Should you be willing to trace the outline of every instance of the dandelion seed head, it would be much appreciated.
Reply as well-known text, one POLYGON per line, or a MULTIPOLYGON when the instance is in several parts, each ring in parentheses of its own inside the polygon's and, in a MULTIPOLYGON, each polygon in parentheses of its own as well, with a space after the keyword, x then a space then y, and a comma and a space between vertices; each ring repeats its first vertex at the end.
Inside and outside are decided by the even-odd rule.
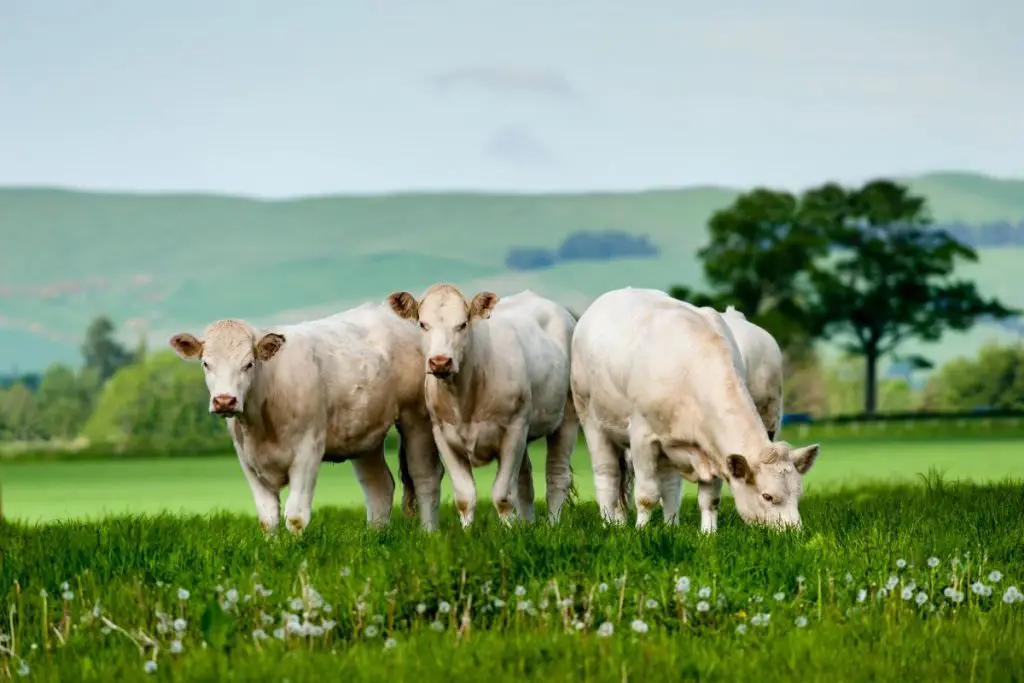
POLYGON ((344 578, 349 577, 351 573, 351 569, 348 567, 343 567, 340 571, 340 576, 344 578))
POLYGON ((896 566, 900 569, 904 569, 907 565, 907 564, 906 560, 902 559, 898 559, 896 562, 896 566))
POLYGON ((438 632, 444 631, 445 627, 443 623, 435 619, 430 625, 430 627, 433 631, 438 632))
POLYGON ((597 632, 598 636, 607 638, 614 634, 614 626, 610 621, 605 621, 598 627, 597 632))
POLYGON ((183 650, 183 645, 181 641, 176 639, 170 643, 169 650, 172 654, 180 654, 183 650))
POLYGON ((914 592, 912 588, 908 586, 904 588, 901 592, 901 597, 904 601, 911 600, 914 596, 914 592))
POLYGON ((645 606, 649 609, 655 609, 660 605, 654 598, 650 598, 646 600, 645 606))
POLYGON ((928 595, 922 591, 917 594, 915 598, 915 602, 919 605, 925 604, 928 600, 928 595))
POLYGON ((366 627, 364 631, 365 635, 369 638, 373 638, 377 636, 379 632, 377 627, 371 624, 366 627))
POLYGON ((280 640, 284 640, 286 636, 286 630, 283 628, 278 628, 273 631, 273 637, 280 640))
POLYGON ((991 571, 988 576, 989 581, 993 583, 997 583, 1001 581, 1002 577, 1001 571, 995 570, 991 571))
POLYGON ((520 585, 516 587, 514 592, 517 597, 521 597, 526 595, 526 588, 520 585))
POLYGON ((941 563, 938 557, 933 556, 927 559, 927 565, 931 568, 936 568, 941 563))
POLYGON ((691 582, 689 576, 683 576, 676 579, 675 588, 676 592, 681 593, 688 593, 691 587, 691 582))
POLYGON ((807 626, 808 622, 807 617, 800 615, 795 620, 795 624, 797 628, 803 628, 807 626))
POLYGON ((601 582, 598 587, 598 591, 602 593, 607 592, 608 588, 608 587, 607 583, 601 582))
POLYGON ((867 590, 862 588, 863 589, 859 589, 855 600, 859 603, 863 603, 867 597, 867 590))
POLYGON ((60 587, 62 591, 66 591, 69 590, 70 585, 68 581, 65 581, 61 583, 60 587))
POLYGON ((451 605, 446 601, 441 601, 438 605, 438 612, 442 614, 448 614, 451 609, 451 605))
POLYGON ((239 593, 237 589, 232 588, 227 590, 225 594, 225 599, 230 603, 234 603, 238 601, 239 597, 239 593))
POLYGON ((397 646, 397 641, 392 637, 388 637, 384 642, 384 649, 392 649, 397 646))
POLYGON ((853 583, 854 579, 853 574, 848 572, 845 576, 845 582, 849 584, 849 583, 853 583))
POLYGON ((174 620, 173 625, 174 630, 179 633, 183 632, 187 627, 188 623, 186 619, 182 618, 178 618, 174 620))
POLYGON ((71 591, 67 590, 65 590, 62 594, 62 598, 66 601, 70 601, 73 599, 74 595, 71 591))
POLYGON ((699 589, 698 593, 698 597, 702 598, 706 598, 710 597, 711 593, 711 587, 704 586, 699 589))
POLYGON ((780 592, 775 593, 773 597, 777 601, 781 602, 781 601, 785 600, 785 593, 780 591, 780 592))
POLYGON ((708 612, 710 608, 709 602, 701 600, 697 603, 696 608, 698 612, 708 612))
POLYGON ((633 631, 639 634, 646 634, 649 629, 648 625, 640 619, 634 619, 631 623, 631 627, 633 631))
POLYGON ((747 625, 745 624, 739 624, 736 628, 736 632, 741 635, 745 634, 747 630, 747 625))
POLYGON ((1004 603, 1009 604, 1024 601, 1024 594, 1021 593, 1016 586, 1010 585, 1004 593, 1002 599, 1004 603))
POLYGON ((262 629, 255 629, 252 633, 252 638, 255 640, 262 640, 268 638, 267 633, 262 629))
POLYGON ((158 667, 156 661, 151 660, 147 660, 145 663, 143 668, 145 673, 152 674, 156 672, 158 667))
POLYGON ((179 600, 184 601, 188 600, 191 594, 188 590, 180 587, 177 591, 177 596, 179 600))

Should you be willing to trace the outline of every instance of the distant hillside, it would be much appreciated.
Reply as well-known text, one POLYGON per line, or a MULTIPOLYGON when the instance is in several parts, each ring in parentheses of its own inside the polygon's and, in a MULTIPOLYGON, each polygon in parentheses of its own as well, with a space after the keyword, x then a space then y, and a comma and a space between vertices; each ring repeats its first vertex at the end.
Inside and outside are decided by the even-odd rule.
MULTIPOLYGON (((529 287, 581 310, 600 292, 625 285, 663 287, 673 283, 700 284, 695 252, 706 240, 706 220, 715 209, 727 205, 740 190, 709 187, 647 192, 564 195, 508 195, 470 193, 322 197, 275 201, 222 196, 113 194, 46 189, 0 188, 0 371, 40 369, 54 360, 77 363, 79 337, 92 316, 105 312, 125 327, 126 339, 134 343, 137 329, 145 328, 154 346, 179 329, 197 330, 216 316, 239 316, 256 322, 289 321, 326 313, 403 288, 416 292, 441 279, 455 282, 470 292, 487 286, 501 293, 529 287), (579 245, 582 234, 614 235, 617 241, 633 241, 634 256, 619 259, 605 252, 613 238, 579 245)), ((1024 182, 938 172, 906 181, 928 197, 936 219, 957 228, 982 248, 982 264, 969 272, 987 292, 1024 307, 1024 252, 1014 247, 1024 244, 1024 182)), ((922 350, 938 360, 966 351, 990 337, 1017 337, 1017 331, 988 327, 922 350)))

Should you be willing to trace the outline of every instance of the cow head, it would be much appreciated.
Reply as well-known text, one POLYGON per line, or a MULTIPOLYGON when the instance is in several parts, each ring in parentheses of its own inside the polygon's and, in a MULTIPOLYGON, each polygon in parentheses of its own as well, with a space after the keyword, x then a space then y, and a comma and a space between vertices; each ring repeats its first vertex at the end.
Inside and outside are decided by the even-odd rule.
POLYGON ((408 291, 390 294, 389 303, 396 314, 405 319, 418 322, 421 333, 426 372, 440 379, 449 379, 457 375, 471 342, 473 322, 488 318, 500 298, 492 292, 480 292, 468 303, 461 292, 452 285, 441 284, 432 286, 418 302, 408 291))
POLYGON ((252 384, 257 364, 268 361, 280 350, 285 342, 284 336, 274 333, 268 333, 257 339, 255 331, 246 323, 234 320, 220 320, 209 325, 205 332, 205 339, 201 340, 188 333, 179 333, 170 338, 169 344, 179 356, 188 360, 201 359, 206 382, 210 393, 210 413, 229 418, 243 413, 246 398, 252 384))
POLYGON ((797 528, 801 526, 798 503, 803 491, 802 478, 813 465, 819 453, 819 444, 794 449, 787 442, 779 441, 765 446, 756 463, 738 454, 729 455, 727 459, 728 476, 737 511, 747 523, 760 523, 785 528, 797 528))

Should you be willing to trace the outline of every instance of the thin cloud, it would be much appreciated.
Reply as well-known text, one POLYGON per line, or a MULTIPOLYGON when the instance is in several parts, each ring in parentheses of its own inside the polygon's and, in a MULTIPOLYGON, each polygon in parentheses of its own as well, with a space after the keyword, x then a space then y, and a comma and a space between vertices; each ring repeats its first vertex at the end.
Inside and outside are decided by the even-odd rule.
POLYGON ((493 92, 537 94, 565 100, 575 100, 581 97, 579 90, 562 74, 554 70, 519 66, 497 66, 493 67, 465 67, 433 75, 430 80, 433 86, 442 93, 466 89, 488 90, 493 92))
POLYGON ((497 130, 485 143, 484 152, 489 157, 511 164, 536 166, 552 164, 555 160, 555 155, 551 149, 527 130, 512 126, 506 126, 497 130))

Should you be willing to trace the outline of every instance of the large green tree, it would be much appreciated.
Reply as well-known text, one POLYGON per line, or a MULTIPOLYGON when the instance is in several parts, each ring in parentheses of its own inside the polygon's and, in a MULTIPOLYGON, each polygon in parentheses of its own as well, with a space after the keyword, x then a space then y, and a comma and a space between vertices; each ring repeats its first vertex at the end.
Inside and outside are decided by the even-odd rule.
POLYGON ((997 300, 983 297, 973 283, 954 277, 957 264, 977 260, 975 252, 945 231, 931 227, 925 200, 895 182, 876 179, 852 190, 830 182, 797 196, 788 192, 759 188, 738 197, 731 205, 715 213, 709 221, 709 243, 698 252, 709 291, 705 296, 689 288, 673 287, 669 292, 687 300, 702 299, 719 308, 732 304, 773 334, 790 357, 811 352, 813 341, 828 337, 864 359, 864 410, 873 414, 876 406, 878 360, 893 353, 908 339, 938 340, 946 330, 966 330, 981 316, 1001 318, 1014 313, 997 300))
POLYGON ((984 298, 973 282, 955 277, 957 264, 978 260, 974 250, 945 231, 931 226, 924 197, 913 195, 906 187, 888 180, 874 180, 857 189, 845 191, 830 185, 807 192, 801 220, 812 231, 824 235, 832 249, 829 259, 810 265, 811 283, 807 309, 813 332, 838 341, 843 347, 865 358, 864 413, 874 414, 877 401, 877 367, 880 359, 895 352, 908 339, 936 341, 948 330, 967 330, 983 315, 1001 319, 1014 313, 995 298, 984 298))
POLYGON ((956 358, 938 369, 929 379, 924 392, 924 403, 926 408, 936 410, 968 411, 980 408, 991 408, 1005 410, 1024 410, 1024 344, 1002 345, 991 343, 980 348, 977 358, 956 358))

